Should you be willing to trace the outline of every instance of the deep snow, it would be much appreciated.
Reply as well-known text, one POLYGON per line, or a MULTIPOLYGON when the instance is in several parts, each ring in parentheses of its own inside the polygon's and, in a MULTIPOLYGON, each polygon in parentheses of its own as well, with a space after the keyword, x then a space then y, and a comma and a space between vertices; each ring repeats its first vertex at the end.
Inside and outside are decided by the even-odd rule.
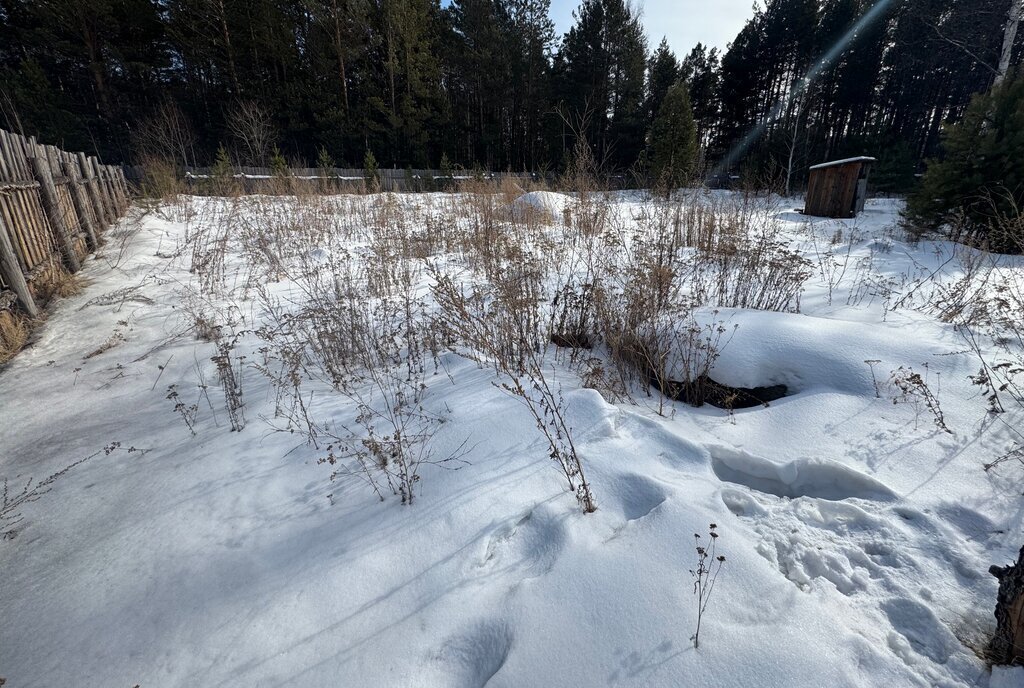
MULTIPOLYGON (((197 375, 213 381, 213 344, 197 340, 179 313, 197 278, 176 251, 187 227, 174 213, 136 212, 111 232, 100 257, 87 263, 85 292, 56 304, 34 343, 0 373, 0 475, 17 484, 46 476, 114 441, 146 452, 101 454, 57 480, 52 491, 24 507, 15 538, 0 542, 0 674, 10 686, 629 686, 1024 686, 1024 669, 989 671, 975 653, 991 630, 996 584, 986 568, 1011 560, 1024 531, 1020 470, 984 472, 981 465, 1006 449, 1007 432, 986 420, 984 397, 968 379, 978 368, 959 334, 924 307, 922 295, 893 306, 934 269, 939 283, 959 275, 953 246, 944 242, 905 243, 894 228, 899 202, 879 200, 856 221, 817 221, 809 225, 782 200, 777 209, 794 243, 811 256, 841 229, 856 242, 829 247, 850 269, 838 283, 820 270, 811 274, 796 314, 721 308, 702 317, 737 326, 714 372, 721 382, 745 386, 785 383, 792 394, 766 407, 734 412, 672 404, 661 417, 653 398, 612 405, 561 370, 576 441, 598 500, 598 512, 584 516, 563 486, 523 405, 493 386, 494 372, 453 354, 442 355, 447 374, 431 378, 425 402, 446 420, 436 440, 442 451, 471 447, 460 470, 426 469, 416 505, 378 500, 357 482, 331 483, 312 448, 261 419, 273 411, 268 385, 255 373, 243 372, 246 429, 230 433, 223 407, 201 409, 194 438, 172 410, 168 384, 195 395, 197 375), (694 535, 716 522, 724 564, 702 627, 699 651, 690 642, 696 620, 694 535), (943 432, 913 403, 894 404, 887 376, 901 365, 928 372, 952 433, 943 432)), ((543 195, 521 203, 557 215, 558 198, 543 195)), ((258 323, 258 308, 240 303, 240 321, 258 323)), ((617 204, 629 213, 647 201, 625 194, 617 204)))

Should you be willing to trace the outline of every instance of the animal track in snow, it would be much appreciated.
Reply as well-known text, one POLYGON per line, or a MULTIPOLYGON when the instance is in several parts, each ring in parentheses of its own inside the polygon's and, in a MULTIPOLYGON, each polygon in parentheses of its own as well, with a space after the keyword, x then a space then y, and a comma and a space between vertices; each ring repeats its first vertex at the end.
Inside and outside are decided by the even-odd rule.
POLYGON ((800 458, 781 465, 740 450, 716 446, 709 447, 712 468, 719 479, 748 487, 754 490, 782 497, 793 498, 805 496, 829 500, 841 500, 851 498, 891 500, 896 496, 887 486, 868 476, 836 462, 824 459, 800 458))
POLYGON ((627 443, 640 439, 647 445, 659 448, 654 453, 661 458, 664 464, 675 469, 682 464, 698 465, 705 462, 707 455, 706 450, 697 444, 672 432, 664 423, 624 409, 616 422, 617 432, 627 443))
POLYGON ((505 663, 512 645, 513 637, 511 629, 504 621, 488 620, 477 624, 464 633, 457 634, 447 639, 441 649, 432 656, 434 670, 439 674, 439 681, 429 684, 454 688, 483 688, 505 663))
MULTIPOLYGON (((810 498, 800 498, 762 507, 761 511, 744 515, 753 521, 755 530, 763 537, 756 550, 781 571, 786 577, 804 591, 811 591, 817 578, 829 581, 842 595, 851 596, 877 586, 890 593, 902 590, 895 576, 899 569, 913 566, 912 561, 900 553, 898 545, 904 538, 903 534, 893 529, 886 521, 851 503, 810 498)), ((728 505, 734 498, 723 493, 723 500, 728 505)))
POLYGON ((730 488, 724 488, 721 492, 721 498, 726 507, 736 516, 745 516, 749 517, 758 516, 763 516, 768 513, 764 505, 762 505, 750 491, 730 488))
POLYGON ((895 630, 889 634, 888 643, 890 648, 908 664, 917 663, 910 651, 924 656, 939 664, 945 664, 959 645, 956 638, 935 615, 929 608, 912 599, 898 598, 885 601, 881 607, 895 630))
MULTIPOLYGON (((955 529, 945 525, 943 515, 937 518, 903 505, 871 505, 866 508, 855 502, 808 497, 777 500, 753 491, 727 487, 720 492, 724 504, 761 536, 756 550, 802 591, 826 595, 831 588, 849 598, 853 606, 874 608, 886 646, 932 685, 961 685, 949 679, 972 661, 970 652, 960 642, 929 604, 930 591, 921 588, 921 579, 935 579, 928 569, 948 568, 962 576, 964 585, 954 593, 945 590, 941 610, 969 609, 977 594, 976 586, 985 582, 966 578, 965 556, 978 556, 978 550, 955 529)), ((964 518, 971 525, 985 525, 969 515, 964 518)))
POLYGON ((655 481, 638 474, 628 474, 622 476, 616 483, 617 495, 622 505, 623 514, 627 521, 634 521, 645 517, 666 501, 668 495, 663 487, 655 481))
POLYGON ((482 555, 476 564, 476 568, 491 572, 499 572, 507 570, 522 571, 526 573, 525 578, 540 576, 551 570, 565 543, 565 532, 561 523, 548 510, 537 507, 514 522, 509 522, 499 527, 487 536, 482 555))

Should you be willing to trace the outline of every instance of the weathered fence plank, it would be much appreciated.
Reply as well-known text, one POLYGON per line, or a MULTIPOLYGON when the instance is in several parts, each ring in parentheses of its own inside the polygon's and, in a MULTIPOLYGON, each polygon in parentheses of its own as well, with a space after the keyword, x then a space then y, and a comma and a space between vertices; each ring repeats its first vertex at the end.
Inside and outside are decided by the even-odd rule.
POLYGON ((29 316, 34 317, 38 316, 38 309, 24 276, 21 265, 18 260, 11 242, 6 222, 0 214, 0 272, 4 281, 17 295, 21 306, 29 316))
POLYGON ((32 151, 36 154, 31 159, 35 176, 40 185, 41 196, 46 215, 51 227, 54 231, 63 259, 69 269, 73 272, 77 272, 81 267, 69 230, 66 226, 62 215, 56 190, 47 159, 41 156, 39 149, 32 151))
POLYGON ((91 211, 85 196, 77 169, 77 162, 64 155, 62 159, 63 171, 70 180, 70 186, 73 202, 81 225, 86 232, 89 248, 94 251, 98 246, 97 233, 91 211))
POLYGON ((84 153, 80 152, 76 154, 79 166, 86 181, 86 187, 97 218, 97 222, 104 225, 111 224, 102 200, 98 184, 95 178, 91 163, 86 157, 84 153))
POLYGON ((36 279, 62 264, 71 272, 79 270, 86 255, 101 245, 103 231, 121 217, 128 207, 130 192, 122 168, 112 165, 100 165, 96 158, 82 153, 70 153, 50 145, 39 145, 35 140, 0 129, 0 293, 0 310, 15 303, 30 316, 36 316, 49 289, 40 289, 36 279))

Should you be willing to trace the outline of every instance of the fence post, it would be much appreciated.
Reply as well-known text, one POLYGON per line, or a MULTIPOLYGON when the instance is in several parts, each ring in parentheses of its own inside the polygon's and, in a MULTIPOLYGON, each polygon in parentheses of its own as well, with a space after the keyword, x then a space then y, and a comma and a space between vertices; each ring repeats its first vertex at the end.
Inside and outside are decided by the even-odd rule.
POLYGON ((131 199, 132 194, 125 174, 123 166, 117 168, 117 172, 123 192, 125 196, 126 200, 131 199))
POLYGON ((111 223, 115 223, 120 218, 121 214, 120 203, 112 182, 110 178, 107 166, 99 163, 98 158, 95 162, 99 177, 105 190, 106 197, 109 202, 109 206, 112 212, 111 223))
POLYGON ((100 175, 103 180, 109 196, 114 213, 114 222, 121 216, 121 202, 113 181, 111 180, 109 167, 104 164, 99 165, 100 175))
POLYGON ((0 272, 18 297, 25 311, 32 317, 36 317, 39 312, 26 281, 12 244, 4 216, 0 213, 0 272))
POLYGON ((117 220, 117 213, 111 196, 109 190, 101 173, 101 167, 96 157, 90 157, 89 161, 92 168, 99 192, 103 204, 108 225, 112 225, 117 220))
POLYGON ((110 222, 107 215, 107 211, 103 203, 102 197, 89 160, 83 152, 76 153, 78 164, 87 183, 88 194, 94 208, 96 218, 99 225, 108 226, 110 222))
POLYGON ((61 155, 62 165, 64 173, 68 178, 73 202, 78 215, 80 224, 86 232, 90 249, 95 250, 99 247, 98 232, 93 221, 91 209, 86 199, 81 185, 81 181, 74 163, 69 155, 61 155))
POLYGON ((108 165, 108 169, 112 184, 118 197, 119 205, 119 215, 123 216, 128 207, 128 201, 126 191, 122 186, 119 172, 121 170, 116 166, 108 165))
POLYGON ((66 226, 61 215, 56 190, 48 162, 45 158, 40 156, 40 150, 33 137, 30 141, 32 155, 31 159, 35 176, 40 185, 40 189, 43 206, 63 257, 71 272, 77 272, 81 267, 66 226))

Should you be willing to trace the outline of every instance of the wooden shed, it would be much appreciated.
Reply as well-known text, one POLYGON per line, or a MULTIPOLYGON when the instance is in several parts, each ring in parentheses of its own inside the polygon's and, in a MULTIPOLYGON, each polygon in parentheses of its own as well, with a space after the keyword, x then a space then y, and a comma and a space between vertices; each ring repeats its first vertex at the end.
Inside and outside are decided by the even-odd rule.
POLYGON ((813 216, 836 218, 853 218, 863 210, 867 192, 868 173, 875 158, 863 156, 818 164, 811 167, 804 213, 813 216))

